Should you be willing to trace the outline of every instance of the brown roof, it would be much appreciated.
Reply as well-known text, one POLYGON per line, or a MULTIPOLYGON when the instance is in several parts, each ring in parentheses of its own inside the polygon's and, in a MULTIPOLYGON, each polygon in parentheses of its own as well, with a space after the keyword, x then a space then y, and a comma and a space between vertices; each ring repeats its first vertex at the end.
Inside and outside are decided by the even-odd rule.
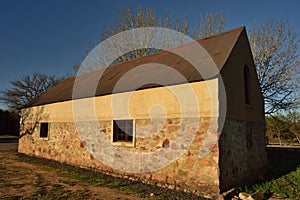
MULTIPOLYGON (((182 79, 173 72, 175 70, 185 77, 188 82, 202 81, 203 79, 196 69, 187 61, 181 57, 169 51, 161 51, 161 52, 142 58, 114 65, 107 68, 98 70, 79 76, 76 81, 80 80, 80 86, 83 92, 76 96, 79 98, 83 98, 95 96, 101 96, 109 94, 135 90, 135 83, 138 82, 150 83, 137 88, 142 89, 161 86, 157 84, 151 84, 151 81, 155 83, 163 81, 165 85, 175 85, 183 83, 182 79), (115 86, 123 75, 136 67, 148 63, 158 63, 169 66, 172 70, 168 70, 168 68, 152 67, 146 72, 148 77, 136 75, 126 80, 127 82, 116 89, 115 86), (96 84, 98 85, 96 91, 90 94, 91 89, 90 86, 96 84), (100 73, 103 73, 99 82, 97 83, 94 81, 98 81, 100 73), (145 80, 149 77, 149 81, 145 80), (153 81, 153 77, 156 81, 153 81)), ((211 56, 219 71, 221 71, 242 31, 246 31, 244 27, 240 27, 232 30, 208 37, 197 41, 208 53, 211 56)), ((76 77, 72 77, 58 84, 34 100, 28 103, 26 107, 35 106, 64 101, 72 100, 73 88, 76 77)), ((196 45, 190 43, 176 48, 178 49, 176 50, 183 51, 188 54, 195 54, 196 45)), ((203 59, 194 59, 200 66, 203 59)), ((197 54, 193 56, 197 58, 197 54)), ((212 74, 210 78, 214 78, 212 74)))

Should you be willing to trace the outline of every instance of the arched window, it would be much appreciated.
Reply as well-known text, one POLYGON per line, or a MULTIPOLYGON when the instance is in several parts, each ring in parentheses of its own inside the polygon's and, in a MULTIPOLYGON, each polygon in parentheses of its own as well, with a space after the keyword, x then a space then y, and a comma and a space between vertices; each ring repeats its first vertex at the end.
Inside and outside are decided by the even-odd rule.
POLYGON ((250 90, 250 71, 248 66, 246 65, 245 64, 243 71, 244 86, 244 90, 245 102, 246 104, 250 104, 250 98, 249 94, 250 90))

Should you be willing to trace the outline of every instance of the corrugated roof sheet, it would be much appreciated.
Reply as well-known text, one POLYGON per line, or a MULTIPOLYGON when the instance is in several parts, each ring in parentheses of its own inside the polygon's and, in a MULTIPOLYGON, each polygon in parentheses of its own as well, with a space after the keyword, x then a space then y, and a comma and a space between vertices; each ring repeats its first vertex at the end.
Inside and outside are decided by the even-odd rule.
MULTIPOLYGON (((76 97, 81 98, 96 96, 101 96, 109 94, 135 90, 136 82, 141 82, 148 83, 137 89, 143 89, 160 86, 156 83, 160 80, 165 80, 164 85, 174 85, 183 83, 182 79, 173 71, 176 70, 179 74, 183 75, 188 82, 202 81, 203 79, 196 69, 187 61, 180 56, 177 55, 168 51, 161 51, 161 52, 142 58, 114 65, 107 68, 94 71, 76 78, 80 81, 81 93, 76 97), (124 84, 116 90, 115 86, 120 79, 124 74, 137 67, 149 63, 158 63, 169 66, 170 70, 166 67, 162 68, 158 66, 147 70, 147 77, 136 75, 127 80, 126 84, 124 84), (91 96, 90 87, 93 83, 98 85, 96 90, 91 96), (99 78, 99 73, 103 73, 99 82, 95 83, 99 78), (152 80, 155 84, 150 84, 152 80), (149 77, 149 81, 145 80, 149 77), (138 80, 142 78, 144 80, 138 80), (153 79, 157 80, 156 82, 153 79)), ((221 71, 242 31, 246 31, 244 27, 240 27, 232 30, 199 40, 197 41, 209 54, 215 63, 219 71, 221 71)), ((73 88, 76 77, 71 77, 58 84, 34 100, 28 103, 26 107, 42 105, 52 103, 66 101, 72 99, 73 88)), ((195 62, 199 62, 201 65, 201 58, 197 59, 197 55, 192 55, 195 51, 196 46, 191 43, 178 47, 178 50, 190 54, 195 57, 195 62)), ((136 73, 143 73, 143 71, 138 72, 136 73)))

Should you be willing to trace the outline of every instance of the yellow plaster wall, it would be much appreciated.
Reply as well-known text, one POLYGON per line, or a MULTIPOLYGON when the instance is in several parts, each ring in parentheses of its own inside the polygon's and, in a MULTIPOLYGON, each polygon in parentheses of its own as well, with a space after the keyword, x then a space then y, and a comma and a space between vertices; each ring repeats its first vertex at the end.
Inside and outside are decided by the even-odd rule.
POLYGON ((72 122, 75 116, 77 121, 86 121, 105 120, 131 118, 134 119, 146 119, 150 117, 157 118, 164 117, 169 118, 192 117, 218 117, 218 82, 217 78, 212 80, 192 83, 188 83, 174 86, 153 88, 135 91, 84 99, 54 103, 50 104, 23 109, 23 119, 26 120, 26 123, 39 121, 40 122, 72 122))

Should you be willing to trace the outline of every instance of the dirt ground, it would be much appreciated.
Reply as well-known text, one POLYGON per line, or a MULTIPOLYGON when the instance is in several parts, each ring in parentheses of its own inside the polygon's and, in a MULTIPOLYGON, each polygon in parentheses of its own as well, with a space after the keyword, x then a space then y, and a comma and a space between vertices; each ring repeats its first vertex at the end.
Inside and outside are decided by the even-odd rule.
MULTIPOLYGON (((90 183, 77 178, 73 178, 62 173, 56 169, 60 164, 38 158, 34 159, 38 164, 25 161, 20 158, 20 154, 17 154, 17 143, 14 138, 0 136, 0 199, 29 199, 33 200, 37 199, 41 200, 56 199, 90 199, 111 200, 115 199, 124 200, 135 200, 142 199, 132 192, 136 190, 142 191, 144 197, 148 199, 154 199, 158 195, 165 197, 162 199, 203 199, 196 196, 178 191, 172 191, 165 189, 135 183, 135 188, 126 182, 123 186, 116 189, 100 183, 90 183), (133 190, 122 190, 121 188, 129 187, 133 190)), ((268 149, 269 161, 275 168, 271 168, 270 174, 273 176, 268 179, 275 179, 296 170, 300 163, 300 149, 278 148, 273 147, 268 149)), ((282 199, 273 195, 269 199, 275 200, 282 199)), ((76 167, 67 167, 66 171, 73 171, 76 167)))
POLYGON ((9 197, 13 199, 17 197, 23 197, 33 199, 94 199, 109 200, 113 199, 128 200, 137 200, 141 199, 134 195, 124 191, 96 185, 83 182, 64 176, 53 169, 16 160, 16 155, 12 152, 0 152, 0 199, 9 197))
POLYGON ((145 198, 148 199, 161 199, 172 200, 176 199, 193 200, 205 199, 193 194, 186 193, 178 190, 172 190, 125 179, 120 179, 92 171, 79 168, 75 166, 67 165, 50 160, 40 158, 32 157, 17 153, 18 147, 18 137, 1 135, 0 138, 0 199, 10 200, 19 199, 41 200, 58 199, 90 199, 111 200, 115 199, 122 200, 136 200, 145 198), (64 172, 61 171, 63 168, 64 172))

